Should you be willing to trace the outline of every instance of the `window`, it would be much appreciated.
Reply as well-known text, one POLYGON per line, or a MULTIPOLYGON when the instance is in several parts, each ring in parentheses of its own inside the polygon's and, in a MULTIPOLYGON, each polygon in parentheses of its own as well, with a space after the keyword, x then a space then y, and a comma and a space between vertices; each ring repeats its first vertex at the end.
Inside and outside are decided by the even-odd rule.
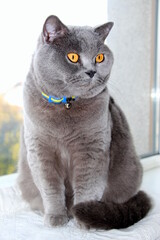
POLYGON ((151 154, 159 153, 159 103, 160 93, 159 86, 160 74, 158 71, 158 60, 160 64, 160 52, 158 56, 158 39, 160 39, 160 33, 158 33, 158 0, 149 1, 145 0, 132 0, 128 1, 124 0, 101 0, 101 2, 87 0, 89 1, 81 0, 79 3, 73 0, 63 1, 48 0, 42 1, 35 0, 31 2, 27 1, 14 0, 16 1, 4 1, 0 3, 0 27, 1 31, 0 46, 0 60, 1 64, 0 77, 0 175, 16 172, 18 158, 20 127, 23 121, 22 106, 22 82, 24 81, 30 65, 32 53, 34 52, 38 36, 41 32, 44 21, 49 14, 56 14, 65 24, 72 25, 86 25, 95 26, 109 21, 113 21, 115 24, 107 40, 107 43, 113 52, 115 57, 115 61, 109 83, 110 92, 124 111, 129 122, 134 139, 137 151, 140 156, 145 156, 151 154))

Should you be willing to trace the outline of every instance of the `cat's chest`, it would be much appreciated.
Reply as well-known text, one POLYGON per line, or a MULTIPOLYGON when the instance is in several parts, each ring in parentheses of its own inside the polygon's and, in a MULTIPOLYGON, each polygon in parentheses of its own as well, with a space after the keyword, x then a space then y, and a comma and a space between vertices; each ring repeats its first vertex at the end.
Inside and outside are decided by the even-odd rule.
POLYGON ((100 127, 100 122, 102 123, 107 117, 107 110, 105 111, 99 108, 99 106, 90 106, 92 107, 86 106, 79 106, 75 104, 75 106, 74 104, 70 110, 66 109, 65 106, 61 106, 61 109, 57 109, 60 107, 58 106, 53 106, 53 108, 48 109, 48 110, 45 114, 44 122, 46 123, 45 125, 47 129, 47 131, 52 132, 53 136, 55 134, 64 137, 69 134, 71 134, 74 132, 81 132, 86 131, 87 128, 88 130, 88 131, 95 126, 100 127))
POLYGON ((35 114, 32 118, 33 128, 35 128, 39 136, 39 132, 41 132, 48 137, 59 139, 60 141, 63 140, 69 141, 73 138, 75 138, 78 136, 92 135, 97 132, 102 132, 107 124, 107 109, 102 108, 102 106, 95 105, 93 106, 74 104, 72 108, 68 110, 63 106, 58 106, 56 105, 49 108, 41 109, 37 109, 35 114))

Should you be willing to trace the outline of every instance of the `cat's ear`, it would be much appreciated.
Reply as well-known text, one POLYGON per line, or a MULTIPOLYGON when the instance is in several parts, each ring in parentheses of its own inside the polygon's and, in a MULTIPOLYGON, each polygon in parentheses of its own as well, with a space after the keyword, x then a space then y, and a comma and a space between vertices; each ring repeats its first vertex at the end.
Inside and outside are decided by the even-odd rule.
POLYGON ((98 34, 103 41, 105 40, 108 35, 114 24, 113 22, 110 22, 106 23, 100 26, 95 28, 95 32, 98 33, 98 34))
POLYGON ((43 28, 43 34, 45 42, 49 43, 53 43, 55 40, 60 38, 66 35, 69 31, 67 27, 59 20, 59 18, 53 15, 52 15, 48 17, 45 22, 43 28))

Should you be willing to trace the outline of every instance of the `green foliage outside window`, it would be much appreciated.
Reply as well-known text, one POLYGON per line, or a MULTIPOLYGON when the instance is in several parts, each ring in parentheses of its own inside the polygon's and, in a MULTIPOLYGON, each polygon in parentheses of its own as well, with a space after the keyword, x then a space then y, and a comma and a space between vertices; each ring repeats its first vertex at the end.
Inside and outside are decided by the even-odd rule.
POLYGON ((22 121, 22 111, 20 107, 10 105, 4 100, 2 96, 0 96, 0 175, 3 175, 12 173, 16 172, 17 168, 17 164, 19 153, 20 128, 22 121))

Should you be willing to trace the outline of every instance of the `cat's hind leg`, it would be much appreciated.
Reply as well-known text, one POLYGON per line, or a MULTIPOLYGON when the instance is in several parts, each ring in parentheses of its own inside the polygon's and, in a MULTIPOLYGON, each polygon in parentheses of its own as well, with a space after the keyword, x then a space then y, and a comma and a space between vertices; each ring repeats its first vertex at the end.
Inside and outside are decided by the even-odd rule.
MULTIPOLYGON (((106 180, 107 184, 102 199, 99 201, 92 201, 82 202, 74 206, 72 210, 73 214, 76 218, 80 222, 87 227, 92 228, 104 229, 123 228, 127 227, 137 222, 146 216, 152 206, 151 201, 147 194, 142 191, 137 192, 141 184, 142 174, 142 168, 138 158, 135 151, 132 139, 129 128, 127 122, 123 113, 115 103, 111 100, 110 106, 110 110, 112 118, 112 123, 113 125, 112 130, 110 150, 110 162, 108 170, 108 176, 106 180)), ((99 189, 101 186, 99 184, 99 189)))

